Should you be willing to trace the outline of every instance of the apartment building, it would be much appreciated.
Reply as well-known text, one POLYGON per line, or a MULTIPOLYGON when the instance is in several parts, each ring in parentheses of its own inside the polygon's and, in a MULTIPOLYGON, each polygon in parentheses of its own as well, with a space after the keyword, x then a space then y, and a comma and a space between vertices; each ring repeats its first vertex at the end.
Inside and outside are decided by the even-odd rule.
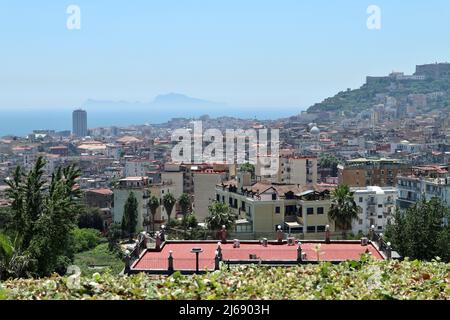
POLYGON ((355 234, 363 233, 364 234, 368 234, 370 227, 374 225, 376 232, 384 232, 387 225, 395 212, 396 202, 398 195, 398 190, 394 187, 389 187, 367 186, 369 187, 351 188, 351 190, 354 194, 354 199, 359 209, 358 218, 352 222, 352 232, 355 234))
POLYGON ((318 162, 317 157, 311 157, 281 156, 279 159, 279 165, 277 173, 274 175, 263 175, 262 172, 264 161, 260 161, 256 164, 255 173, 260 180, 267 180, 274 183, 307 185, 308 184, 316 184, 318 180, 317 171, 317 164, 318 162))
POLYGON ((153 160, 143 159, 137 159, 131 158, 133 159, 127 159, 125 163, 124 172, 124 176, 127 177, 140 177, 149 176, 150 173, 156 171, 160 169, 158 162, 153 160))
POLYGON ((438 198, 447 203, 450 203, 450 180, 447 166, 421 166, 417 167, 413 167, 411 175, 402 175, 397 177, 398 198, 397 203, 400 209, 406 209, 424 197, 425 199, 429 200, 432 198, 438 198))
POLYGON ((358 158, 360 159, 347 160, 345 165, 338 165, 338 178, 339 184, 344 184, 353 187, 380 186, 380 187, 395 186, 397 175, 408 174, 411 172, 411 166, 399 160, 382 158, 378 159, 358 158))
MULTIPOLYGON (((150 183, 148 177, 128 177, 120 180, 118 186, 113 190, 114 194, 114 199, 113 218, 114 222, 121 223, 124 211, 125 204, 131 192, 133 192, 138 202, 138 230, 143 230, 144 224, 144 220, 148 218, 150 213, 147 204, 151 195, 155 196, 159 199, 161 204, 165 194, 174 192, 172 184, 167 182, 155 184, 150 183)), ((168 215, 163 206, 161 205, 158 209, 155 218, 157 224, 161 224, 168 220, 168 215)), ((176 209, 174 207, 171 216, 174 217, 176 209)))
POLYGON ((118 186, 113 190, 114 196, 113 221, 117 223, 121 223, 123 217, 125 204, 131 192, 133 192, 137 200, 138 204, 138 230, 143 230, 143 224, 144 218, 147 214, 147 204, 149 196, 149 182, 148 178, 144 177, 129 177, 119 180, 118 186))
POLYGON ((193 173, 194 194, 194 213, 199 222, 200 220, 202 223, 209 214, 208 207, 215 198, 215 186, 220 183, 227 178, 228 174, 226 171, 216 171, 212 169, 205 169, 207 170, 197 171, 193 173))

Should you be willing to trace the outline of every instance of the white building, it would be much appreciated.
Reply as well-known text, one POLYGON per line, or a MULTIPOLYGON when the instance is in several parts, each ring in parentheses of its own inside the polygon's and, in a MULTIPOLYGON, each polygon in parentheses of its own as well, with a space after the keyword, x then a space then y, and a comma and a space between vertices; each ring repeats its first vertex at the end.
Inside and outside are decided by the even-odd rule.
POLYGON ((367 187, 359 187, 351 188, 351 191, 354 192, 354 199, 359 209, 358 219, 352 222, 352 232, 355 234, 361 233, 368 234, 369 230, 372 225, 375 226, 375 230, 378 232, 384 232, 388 222, 392 217, 395 211, 396 202, 398 195, 398 190, 394 187, 387 187, 369 186, 367 187))
POLYGON ((215 200, 216 196, 216 185, 222 182, 226 178, 227 172, 219 172, 208 169, 203 171, 195 172, 193 173, 194 193, 194 210, 196 218, 201 222, 209 215, 208 206, 215 200))
POLYGON ((127 159, 125 163, 124 174, 125 177, 143 177, 148 176, 150 172, 157 171, 159 170, 159 166, 155 161, 146 159, 127 159))
POLYGON ((258 162, 255 170, 256 176, 263 180, 266 180, 275 183, 306 185, 312 185, 317 183, 317 164, 318 162, 316 157, 294 157, 290 156, 288 157, 280 157, 279 162, 279 166, 277 174, 265 176, 261 175, 262 165, 258 162))
POLYGON ((114 194, 114 198, 113 219, 115 223, 121 223, 123 217, 125 204, 131 192, 133 192, 137 200, 138 204, 138 217, 137 230, 143 230, 143 225, 144 217, 148 214, 147 204, 149 196, 149 185, 148 178, 142 177, 129 177, 120 180, 118 187, 113 190, 114 194))

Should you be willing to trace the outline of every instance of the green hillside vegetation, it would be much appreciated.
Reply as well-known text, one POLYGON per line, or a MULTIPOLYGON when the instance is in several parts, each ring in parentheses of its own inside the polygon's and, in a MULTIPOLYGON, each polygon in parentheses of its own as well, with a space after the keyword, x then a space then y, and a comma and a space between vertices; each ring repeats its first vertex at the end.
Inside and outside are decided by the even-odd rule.
POLYGON ((410 261, 373 261, 363 256, 362 261, 350 261, 335 265, 325 262, 318 265, 312 264, 286 268, 282 267, 242 266, 218 271, 202 275, 186 276, 176 273, 169 277, 140 274, 131 276, 117 276, 106 273, 101 275, 97 273, 90 276, 82 276, 78 287, 74 288, 70 284, 67 277, 56 276, 40 280, 22 279, 7 281, 1 284, 0 297, 4 299, 137 299, 272 299, 343 299, 442 299, 446 300, 450 298, 450 265, 436 260, 430 262, 410 261))
POLYGON ((332 97, 326 99, 320 103, 316 103, 308 109, 308 112, 334 111, 339 111, 345 113, 355 113, 371 108, 375 103, 376 94, 386 94, 399 100, 406 100, 409 94, 425 94, 437 92, 443 92, 445 95, 433 101, 429 101, 427 111, 450 106, 450 77, 444 77, 436 80, 429 79, 424 81, 415 81, 411 80, 401 81, 382 81, 375 83, 369 85, 365 84, 358 89, 352 90, 342 91, 332 97), (391 84, 395 85, 395 89, 390 88, 391 84))
POLYGON ((74 264, 80 268, 83 275, 91 276, 95 273, 103 273, 108 272, 112 275, 118 275, 124 268, 124 263, 117 253, 110 251, 108 247, 108 243, 104 243, 97 246, 91 250, 78 253, 75 255, 74 264))

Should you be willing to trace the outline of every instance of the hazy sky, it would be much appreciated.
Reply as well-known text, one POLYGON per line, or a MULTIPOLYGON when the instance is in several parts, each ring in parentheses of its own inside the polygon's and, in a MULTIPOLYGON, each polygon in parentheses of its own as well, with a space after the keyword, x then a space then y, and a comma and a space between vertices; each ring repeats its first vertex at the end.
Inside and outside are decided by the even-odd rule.
POLYGON ((383 75, 395 70, 413 73, 415 64, 450 60, 450 0, 396 0, 374 1, 356 0, 143 0, 75 0, 71 1, 49 0, 0 0, 0 108, 47 107, 63 107, 80 105, 87 99, 150 101, 158 94, 176 92, 199 98, 241 106, 263 106, 306 107, 343 89, 360 87, 367 75, 383 75), (381 8, 381 30, 370 30, 366 27, 367 7, 373 3, 381 8), (67 30, 67 6, 75 4, 81 8, 81 30, 67 30))

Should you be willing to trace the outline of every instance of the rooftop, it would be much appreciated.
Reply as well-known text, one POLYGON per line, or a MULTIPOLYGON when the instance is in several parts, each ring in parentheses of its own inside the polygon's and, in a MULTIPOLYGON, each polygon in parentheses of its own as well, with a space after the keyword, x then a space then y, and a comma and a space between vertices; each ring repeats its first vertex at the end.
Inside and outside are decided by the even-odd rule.
MULTIPOLYGON (((146 272, 159 271, 166 271, 168 268, 168 259, 170 251, 172 251, 174 270, 184 270, 188 271, 195 270, 196 266, 196 256, 190 251, 194 248, 200 248, 204 251, 199 255, 199 270, 214 270, 215 264, 215 253, 218 247, 217 241, 166 241, 160 250, 152 249, 147 249, 135 263, 131 266, 131 270, 137 272, 142 271, 146 272)), ((253 261, 263 261, 268 264, 295 264, 297 261, 297 245, 288 245, 285 240, 281 245, 273 241, 269 241, 267 246, 263 246, 259 241, 241 241, 239 249, 233 247, 233 241, 221 244, 222 254, 222 261, 237 264, 244 264, 253 261), (250 255, 254 255, 257 259, 251 259, 250 255)), ((370 243, 366 246, 362 246, 360 241, 337 241, 327 244, 322 241, 306 241, 301 244, 302 252, 306 253, 306 261, 317 262, 317 254, 314 248, 319 243, 321 244, 320 255, 320 261, 332 261, 359 260, 361 255, 368 251, 375 259, 383 260, 384 258, 377 249, 377 248, 370 243)))

